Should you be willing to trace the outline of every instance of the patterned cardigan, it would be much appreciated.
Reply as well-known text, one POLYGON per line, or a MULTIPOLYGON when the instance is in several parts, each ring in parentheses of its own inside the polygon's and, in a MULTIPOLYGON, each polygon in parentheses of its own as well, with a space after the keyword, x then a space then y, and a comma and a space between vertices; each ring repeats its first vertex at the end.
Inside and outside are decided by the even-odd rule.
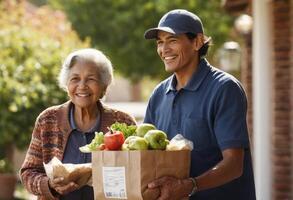
MULTIPOLYGON (((20 177, 22 182, 27 190, 35 195, 37 195, 39 200, 58 200, 59 198, 51 193, 48 183, 48 178, 45 173, 43 163, 48 163, 55 155, 58 159, 62 160, 68 137, 72 130, 69 123, 69 109, 71 101, 64 103, 64 104, 48 108, 39 115, 36 121, 31 140, 24 162, 20 170, 20 177)), ((133 117, 123 112, 108 108, 100 102, 97 103, 101 111, 100 131, 107 132, 107 128, 113 123, 117 121, 123 123, 132 124, 136 123, 133 117)))

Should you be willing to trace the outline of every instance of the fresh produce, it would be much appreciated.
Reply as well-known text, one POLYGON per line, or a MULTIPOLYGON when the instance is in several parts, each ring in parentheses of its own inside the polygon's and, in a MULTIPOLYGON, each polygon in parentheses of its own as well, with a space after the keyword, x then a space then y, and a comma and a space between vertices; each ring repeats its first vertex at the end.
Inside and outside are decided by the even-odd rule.
POLYGON ((112 124, 107 133, 103 135, 103 132, 96 132, 94 138, 90 144, 84 146, 79 148, 82 152, 86 153, 99 150, 162 150, 167 150, 171 151, 178 150, 192 150, 193 146, 192 142, 186 139, 180 134, 176 135, 171 141, 168 140, 165 132, 156 129, 154 125, 146 123, 141 124, 137 126, 133 125, 129 125, 122 123, 117 122, 112 124))
POLYGON ((104 140, 104 136, 103 132, 95 132, 95 136, 93 140, 92 140, 90 144, 85 145, 79 148, 80 151, 84 153, 88 153, 92 151, 99 150, 103 150, 105 149, 104 140))
POLYGON ((109 129, 109 131, 104 135, 104 139, 105 149, 108 150, 120 150, 123 144, 125 139, 124 134, 120 131, 109 129))
POLYGON ((135 135, 137 126, 135 125, 128 125, 125 123, 114 122, 116 123, 112 124, 110 128, 113 130, 117 131, 121 131, 124 135, 125 138, 128 138, 130 136, 135 135))
POLYGON ((131 136, 127 138, 124 143, 122 147, 122 150, 147 150, 148 148, 148 144, 145 138, 137 136, 131 136))
POLYGON ((153 125, 148 123, 143 123, 139 125, 138 124, 136 131, 136 135, 141 137, 145 137, 143 136, 150 130, 154 130, 157 128, 153 125))
POLYGON ((167 145, 170 142, 167 140, 167 136, 166 133, 160 130, 151 130, 147 132, 144 137, 147 141, 149 145, 149 149, 160 150, 165 150, 167 145))

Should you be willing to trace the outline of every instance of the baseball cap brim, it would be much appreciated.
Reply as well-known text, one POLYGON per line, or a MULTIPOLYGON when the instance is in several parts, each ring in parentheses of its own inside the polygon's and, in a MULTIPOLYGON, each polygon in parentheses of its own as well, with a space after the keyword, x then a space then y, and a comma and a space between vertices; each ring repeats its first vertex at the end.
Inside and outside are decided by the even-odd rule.
MULTIPOLYGON (((144 38, 147 39, 156 39, 157 37, 158 31, 163 31, 173 34, 179 34, 186 33, 186 32, 178 30, 173 29, 169 27, 158 27, 156 28, 151 28, 147 30, 144 34, 144 38)), ((211 37, 209 37, 205 35, 204 36, 204 43, 210 42, 211 41, 211 37)))
POLYGON ((147 30, 144 34, 144 38, 147 39, 156 39, 157 37, 158 31, 163 31, 173 34, 178 34, 185 33, 178 30, 173 29, 169 27, 158 27, 156 28, 152 28, 147 30))

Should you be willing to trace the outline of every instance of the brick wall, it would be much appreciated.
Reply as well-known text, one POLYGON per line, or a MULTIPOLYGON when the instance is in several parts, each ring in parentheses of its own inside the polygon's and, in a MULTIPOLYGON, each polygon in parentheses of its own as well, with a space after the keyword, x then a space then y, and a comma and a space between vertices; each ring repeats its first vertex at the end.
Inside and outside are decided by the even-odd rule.
MULTIPOLYGON (((272 22, 272 33, 273 41, 267 41, 269 42, 273 42, 273 47, 272 58, 263 58, 266 59, 271 59, 273 63, 272 68, 272 82, 273 88, 271 100, 272 100, 272 139, 272 178, 272 200, 293 200, 293 0, 271 0, 273 21, 272 22)), ((243 64, 241 70, 241 80, 247 93, 248 99, 248 127, 253 137, 252 130, 252 112, 252 84, 251 45, 251 38, 246 38, 246 43, 244 49, 247 59, 243 64)), ((249 0, 226 0, 225 9, 233 15, 238 15, 241 13, 250 13, 251 1, 249 0)))
POLYGON ((273 200, 288 200, 293 198, 292 193, 292 173, 293 166, 292 157, 292 130, 290 126, 291 121, 292 107, 291 108, 292 95, 290 87, 292 87, 292 75, 289 74, 292 67, 292 61, 290 58, 291 45, 290 14, 290 1, 280 0, 275 0, 272 5, 273 22, 272 26, 273 32, 273 61, 272 80, 273 86, 272 99, 273 103, 272 112, 272 158, 273 166, 272 164, 273 176, 272 184, 273 190, 273 200))
MULTIPOLYGON (((291 165, 292 167, 293 165, 293 143, 293 121, 293 83, 293 1, 291 0, 290 9, 290 25, 291 29, 290 36, 290 48, 291 46, 290 53, 290 59, 291 57, 290 66, 290 104, 291 105, 290 108, 291 113, 290 116, 290 127, 291 145, 291 165)), ((293 199, 293 173, 291 169, 291 199, 293 199)))
POLYGON ((242 57, 243 57, 241 65, 241 83, 242 83, 246 93, 247 97, 248 106, 247 109, 247 123, 249 134, 252 151, 253 154, 253 145, 252 147, 253 141, 253 115, 252 88, 252 56, 251 58, 252 52, 252 46, 251 42, 252 42, 251 34, 250 34, 245 37, 245 43, 243 48, 242 46, 242 57))

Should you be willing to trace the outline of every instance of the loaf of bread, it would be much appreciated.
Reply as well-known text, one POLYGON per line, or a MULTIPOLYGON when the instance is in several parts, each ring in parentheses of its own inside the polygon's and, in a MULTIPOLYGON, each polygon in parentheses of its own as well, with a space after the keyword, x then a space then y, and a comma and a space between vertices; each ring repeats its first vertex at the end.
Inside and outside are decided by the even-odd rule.
POLYGON ((47 176, 51 179, 63 177, 64 179, 64 184, 66 184, 70 182, 73 182, 77 184, 81 187, 85 185, 91 185, 92 169, 91 163, 79 164, 63 164, 58 158, 54 157, 50 162, 46 164, 44 162, 44 166, 47 176))

